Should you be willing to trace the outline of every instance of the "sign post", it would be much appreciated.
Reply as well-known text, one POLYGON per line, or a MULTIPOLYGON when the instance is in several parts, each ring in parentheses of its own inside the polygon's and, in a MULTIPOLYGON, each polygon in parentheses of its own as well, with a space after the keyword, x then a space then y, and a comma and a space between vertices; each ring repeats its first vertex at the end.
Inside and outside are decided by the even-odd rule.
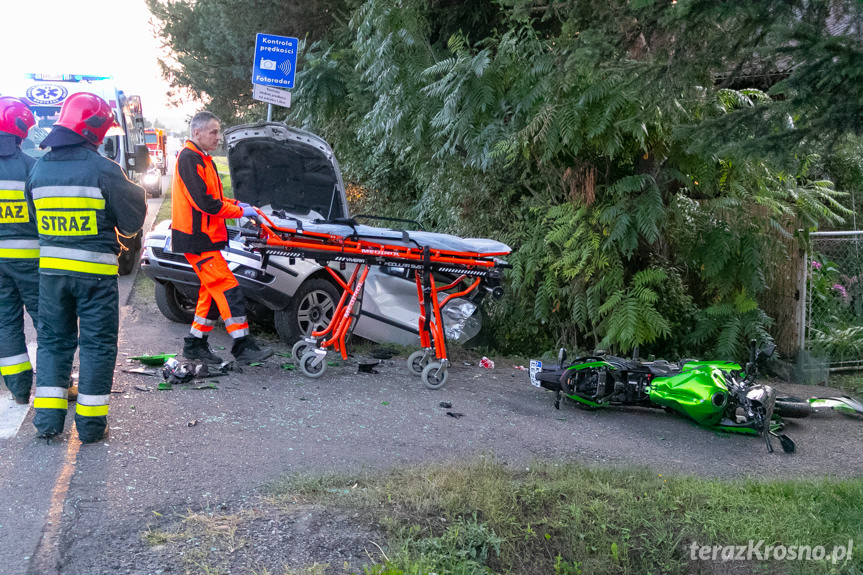
POLYGON ((254 85, 253 98, 268 103, 267 121, 271 121, 273 104, 290 107, 290 93, 280 88, 293 89, 297 58, 298 39, 294 38, 258 33, 256 39, 252 77, 252 81, 254 85))

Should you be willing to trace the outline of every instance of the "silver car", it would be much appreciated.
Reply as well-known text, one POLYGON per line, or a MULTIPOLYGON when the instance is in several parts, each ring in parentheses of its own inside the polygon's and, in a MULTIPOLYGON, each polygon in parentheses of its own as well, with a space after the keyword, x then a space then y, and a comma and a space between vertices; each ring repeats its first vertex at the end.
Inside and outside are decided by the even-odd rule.
MULTIPOLYGON (((225 140, 234 198, 262 209, 274 222, 295 225, 297 221, 312 227, 323 222, 344 221, 350 217, 343 180, 334 153, 326 141, 311 133, 274 122, 253 125, 242 125, 225 130, 225 140)), ((263 256, 250 248, 252 227, 242 218, 238 226, 228 226, 229 246, 222 253, 244 290, 249 314, 253 321, 272 323, 283 342, 292 343, 328 325, 343 291, 319 262, 271 255, 263 256)), ((360 316, 353 330, 354 334, 374 342, 418 346, 420 307, 413 273, 398 267, 375 266, 369 271, 362 299, 360 316)), ((156 302, 163 315, 173 321, 191 324, 199 286, 197 278, 184 256, 171 251, 170 221, 165 221, 146 236, 140 269, 156 283, 156 302)), ((500 282, 491 281, 465 298, 453 298, 443 309, 444 330, 448 341, 467 342, 481 330, 481 320, 477 308, 480 299, 500 282)), ((330 262, 329 266, 347 280, 354 267, 330 262)), ((441 282, 450 282, 456 278, 442 275, 441 282)))

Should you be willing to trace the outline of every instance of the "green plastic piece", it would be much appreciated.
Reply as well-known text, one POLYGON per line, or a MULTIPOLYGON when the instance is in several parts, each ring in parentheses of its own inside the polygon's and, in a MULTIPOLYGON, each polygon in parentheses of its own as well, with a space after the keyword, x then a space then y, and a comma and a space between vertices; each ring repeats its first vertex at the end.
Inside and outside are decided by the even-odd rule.
POLYGON ((167 359, 176 357, 177 354, 162 354, 158 355, 144 356, 131 357, 130 359, 139 361, 145 365, 152 366, 160 366, 164 364, 167 359))

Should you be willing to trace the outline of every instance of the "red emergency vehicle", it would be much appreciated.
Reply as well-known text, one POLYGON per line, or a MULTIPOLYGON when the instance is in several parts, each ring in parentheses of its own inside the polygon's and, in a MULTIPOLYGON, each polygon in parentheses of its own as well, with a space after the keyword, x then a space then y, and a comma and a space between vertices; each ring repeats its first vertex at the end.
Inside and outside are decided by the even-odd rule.
POLYGON ((151 160, 151 165, 158 168, 162 175, 167 175, 166 135, 162 129, 145 129, 145 137, 151 160))

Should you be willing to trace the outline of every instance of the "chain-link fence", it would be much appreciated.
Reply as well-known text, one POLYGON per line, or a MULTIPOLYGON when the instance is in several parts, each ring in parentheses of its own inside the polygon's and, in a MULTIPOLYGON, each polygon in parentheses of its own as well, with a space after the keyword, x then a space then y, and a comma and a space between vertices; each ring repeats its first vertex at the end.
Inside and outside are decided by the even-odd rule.
POLYGON ((806 324, 805 343, 801 355, 806 363, 809 372, 825 370, 863 369, 863 231, 849 232, 818 232, 810 234, 810 243, 807 261, 806 324))

